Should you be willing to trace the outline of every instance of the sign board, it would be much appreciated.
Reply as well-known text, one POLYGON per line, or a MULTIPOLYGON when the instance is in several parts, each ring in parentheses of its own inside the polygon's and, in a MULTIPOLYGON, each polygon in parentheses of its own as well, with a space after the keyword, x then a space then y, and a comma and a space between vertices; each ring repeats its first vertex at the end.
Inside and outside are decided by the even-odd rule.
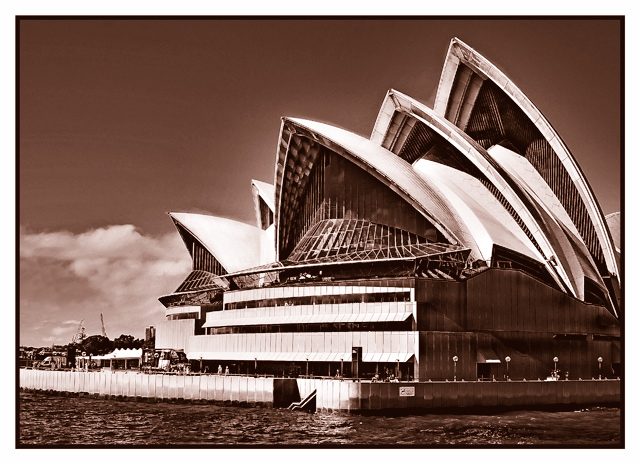
POLYGON ((415 386, 402 386, 400 387, 399 388, 399 396, 402 397, 414 397, 415 395, 415 386))

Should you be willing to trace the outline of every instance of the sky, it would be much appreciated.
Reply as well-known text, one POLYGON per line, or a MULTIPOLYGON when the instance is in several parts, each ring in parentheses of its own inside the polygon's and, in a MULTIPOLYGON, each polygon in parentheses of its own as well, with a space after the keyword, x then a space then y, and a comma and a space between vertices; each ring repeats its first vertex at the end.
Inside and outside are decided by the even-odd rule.
POLYGON ((620 72, 620 24, 614 20, 117 20, 91 20, 22 20, 19 33, 19 157, 17 162, 19 243, 19 332, 21 345, 67 344, 83 319, 88 334, 100 334, 100 312, 110 339, 124 333, 143 338, 144 328, 164 320, 164 308, 156 299, 174 290, 190 270, 189 256, 166 211, 186 211, 218 215, 250 223, 255 221, 249 180, 272 182, 281 117, 289 116, 323 121, 368 137, 387 90, 393 88, 432 106, 450 38, 458 37, 495 64, 520 87, 557 130, 583 170, 605 214, 620 211, 620 72))

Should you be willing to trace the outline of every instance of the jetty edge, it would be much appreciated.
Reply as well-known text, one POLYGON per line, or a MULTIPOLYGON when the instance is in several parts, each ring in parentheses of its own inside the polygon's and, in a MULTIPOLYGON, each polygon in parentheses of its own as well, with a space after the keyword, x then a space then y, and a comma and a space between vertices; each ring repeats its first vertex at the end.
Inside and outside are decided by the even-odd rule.
POLYGON ((305 399, 315 392, 315 411, 335 411, 358 412, 390 411, 401 412, 447 410, 461 412, 466 410, 541 409, 562 409, 593 406, 620 407, 621 379, 590 379, 549 381, 539 380, 477 381, 378 382, 346 379, 330 379, 286 378, 233 375, 186 375, 148 374, 137 372, 86 372, 30 369, 22 368, 19 372, 20 392, 42 392, 67 396, 87 396, 97 398, 157 402, 188 402, 192 403, 285 408, 295 403, 305 403, 305 399))

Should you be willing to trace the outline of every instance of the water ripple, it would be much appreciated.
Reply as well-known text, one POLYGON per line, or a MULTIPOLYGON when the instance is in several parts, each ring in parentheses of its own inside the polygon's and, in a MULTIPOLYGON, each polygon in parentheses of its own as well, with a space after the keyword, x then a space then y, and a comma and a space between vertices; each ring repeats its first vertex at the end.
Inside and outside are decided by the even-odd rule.
POLYGON ((494 415, 456 415, 430 414, 396 417, 319 412, 312 414, 265 408, 226 407, 206 405, 131 402, 72 397, 59 397, 33 393, 20 393, 19 441, 21 445, 118 446, 134 445, 163 446, 209 445, 213 446, 250 445, 323 445, 408 446, 529 445, 620 446, 620 410, 613 408, 597 408, 566 412, 521 411, 494 415))

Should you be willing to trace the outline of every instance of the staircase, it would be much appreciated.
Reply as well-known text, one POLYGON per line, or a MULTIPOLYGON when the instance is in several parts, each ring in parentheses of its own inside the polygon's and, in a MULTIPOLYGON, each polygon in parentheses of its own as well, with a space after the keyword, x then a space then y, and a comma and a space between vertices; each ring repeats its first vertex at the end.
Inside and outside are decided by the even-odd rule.
POLYGON ((291 403, 288 407, 288 409, 293 410, 302 410, 306 411, 315 412, 316 410, 316 403, 317 389, 314 389, 309 395, 300 401, 291 403))

